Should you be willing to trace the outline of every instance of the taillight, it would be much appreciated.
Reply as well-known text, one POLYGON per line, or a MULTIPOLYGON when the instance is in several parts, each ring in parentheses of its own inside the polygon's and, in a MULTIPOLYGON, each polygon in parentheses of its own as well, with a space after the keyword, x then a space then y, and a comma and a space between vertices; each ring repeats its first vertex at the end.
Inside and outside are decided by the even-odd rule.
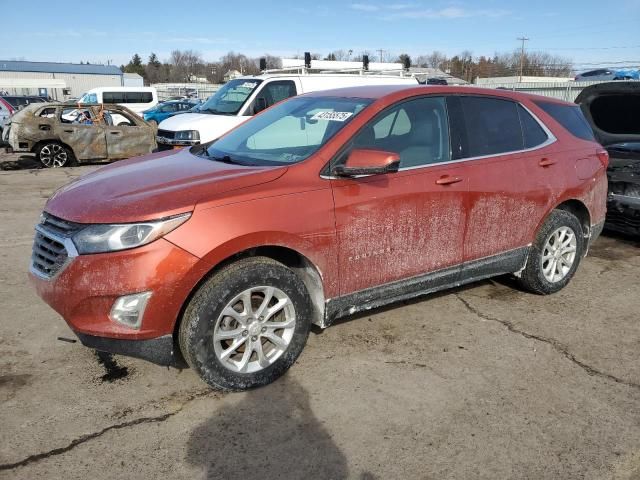
POLYGON ((596 152, 598 158, 601 162, 605 168, 607 168, 609 161, 609 156, 608 151, 603 148, 599 148, 596 152))

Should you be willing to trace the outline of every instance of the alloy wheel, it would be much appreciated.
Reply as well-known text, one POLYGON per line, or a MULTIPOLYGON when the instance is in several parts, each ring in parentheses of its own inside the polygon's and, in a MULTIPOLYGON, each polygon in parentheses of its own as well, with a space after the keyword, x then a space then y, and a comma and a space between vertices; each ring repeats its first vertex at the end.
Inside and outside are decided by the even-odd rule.
POLYGON ((42 147, 39 154, 40 160, 44 167, 50 168, 54 168, 63 167, 67 163, 68 159, 68 154, 64 147, 58 144, 47 144, 42 147))
POLYGON ((541 265, 542 271, 545 279, 551 283, 555 283, 564 279, 571 269, 575 260, 577 248, 577 241, 575 233, 571 228, 564 226, 557 229, 548 237, 543 249, 541 265))
POLYGON ((293 337, 296 323, 295 309, 291 300, 284 292, 274 287, 266 286, 256 286, 243 291, 228 302, 216 322, 213 333, 214 348, 217 359, 229 370, 240 373, 252 373, 265 369, 275 362, 287 349, 293 337))

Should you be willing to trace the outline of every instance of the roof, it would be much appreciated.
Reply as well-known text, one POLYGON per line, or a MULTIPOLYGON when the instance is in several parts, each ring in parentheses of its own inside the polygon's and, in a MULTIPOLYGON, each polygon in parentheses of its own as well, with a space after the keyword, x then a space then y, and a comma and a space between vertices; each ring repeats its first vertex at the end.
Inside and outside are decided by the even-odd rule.
POLYGON ((123 74, 125 78, 132 78, 141 79, 144 78, 140 75, 136 73, 125 73, 127 72, 123 73, 123 74))
POLYGON ((371 86, 366 86, 348 87, 330 90, 323 90, 311 92, 303 95, 314 97, 330 96, 353 98, 366 98, 375 100, 390 97, 395 101, 399 97, 409 97, 418 95, 431 94, 437 95, 442 94, 476 95, 500 97, 518 100, 527 99, 534 101, 538 101, 542 100, 546 102, 573 105, 572 103, 549 97, 508 90, 473 87, 463 85, 459 86, 447 85, 449 86, 427 85, 412 86, 400 85, 375 85, 371 86))
POLYGON ((114 75, 122 75, 121 70, 114 65, 82 64, 47 62, 14 61, 4 60, 0 60, 0 72, 4 71, 19 72, 33 72, 56 73, 83 74, 114 75))

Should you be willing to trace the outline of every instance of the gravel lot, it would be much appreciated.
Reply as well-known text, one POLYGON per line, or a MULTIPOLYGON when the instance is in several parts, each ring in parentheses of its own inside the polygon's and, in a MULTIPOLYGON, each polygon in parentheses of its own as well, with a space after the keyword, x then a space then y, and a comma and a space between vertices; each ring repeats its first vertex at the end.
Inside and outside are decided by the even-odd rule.
POLYGON ((325 331, 312 333, 307 347, 288 375, 271 386, 246 393, 222 394, 208 390, 191 371, 170 370, 125 357, 99 357, 81 345, 57 341, 58 336, 74 338, 64 321, 33 293, 26 278, 33 228, 46 198, 58 187, 96 166, 53 170, 31 170, 33 158, 0 154, 0 391, 0 478, 24 479, 45 478, 85 479, 142 478, 321 478, 325 479, 456 478, 640 479, 640 326, 638 308, 640 285, 640 244, 630 239, 606 235, 599 239, 568 288, 550 297, 535 296, 513 289, 509 280, 500 278, 348 319, 325 331))

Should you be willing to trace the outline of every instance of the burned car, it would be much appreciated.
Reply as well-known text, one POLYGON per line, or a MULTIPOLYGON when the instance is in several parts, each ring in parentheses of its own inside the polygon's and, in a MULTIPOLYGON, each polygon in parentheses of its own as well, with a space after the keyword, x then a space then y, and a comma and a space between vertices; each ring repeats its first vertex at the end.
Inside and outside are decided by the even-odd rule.
POLYGON ((610 158, 607 172, 609 187, 605 228, 623 233, 640 236, 640 82, 629 81, 597 84, 585 88, 576 99, 592 128, 597 139, 608 151, 610 158))
POLYGON ((72 105, 55 103, 31 104, 12 116, 3 133, 3 138, 15 152, 26 152, 35 153, 38 160, 44 167, 60 167, 72 165, 82 162, 95 162, 108 161, 133 157, 150 153, 156 148, 154 128, 128 109, 117 105, 72 105))

